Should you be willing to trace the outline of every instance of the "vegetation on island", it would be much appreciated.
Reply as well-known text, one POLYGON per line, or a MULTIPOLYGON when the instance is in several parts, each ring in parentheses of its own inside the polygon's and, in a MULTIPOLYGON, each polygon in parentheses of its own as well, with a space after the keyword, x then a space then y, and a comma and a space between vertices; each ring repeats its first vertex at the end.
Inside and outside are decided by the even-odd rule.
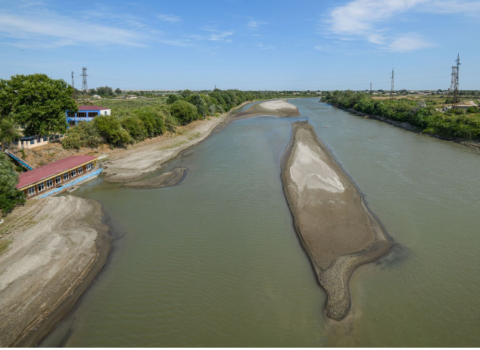
POLYGON ((25 200, 25 196, 23 192, 17 190, 16 186, 19 181, 19 177, 17 173, 13 170, 13 165, 7 158, 4 154, 0 153, 0 209, 4 216, 11 211, 16 205, 24 204, 25 200))
POLYGON ((417 101, 405 98, 395 99, 375 99, 365 93, 348 90, 344 91, 325 92, 321 101, 344 108, 353 110, 370 115, 380 116, 398 122, 406 122, 426 133, 439 135, 450 138, 455 138, 469 140, 480 140, 480 111, 478 107, 472 107, 467 109, 459 108, 450 108, 443 111, 438 109, 428 101, 422 100, 417 101))

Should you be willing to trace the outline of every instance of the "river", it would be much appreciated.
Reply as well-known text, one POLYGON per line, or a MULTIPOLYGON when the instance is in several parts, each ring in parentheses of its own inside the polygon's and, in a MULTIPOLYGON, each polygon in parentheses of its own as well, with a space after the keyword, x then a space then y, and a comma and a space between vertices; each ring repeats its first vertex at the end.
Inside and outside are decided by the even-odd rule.
POLYGON ((61 345, 77 347, 138 346, 269 347, 292 346, 478 346, 480 342, 480 292, 480 228, 480 154, 463 146, 412 133, 378 121, 362 118, 311 99, 296 99, 289 101, 299 108, 302 118, 260 117, 235 121, 171 163, 168 167, 184 166, 190 169, 184 181, 175 187, 149 190, 125 189, 98 179, 77 190, 74 195, 95 199, 103 205, 117 237, 109 263, 74 310, 44 342, 44 346, 61 345), (339 325, 323 316, 325 295, 316 282, 312 269, 296 237, 280 179, 280 157, 291 136, 290 122, 308 119, 322 140, 364 194, 366 201, 396 243, 393 251, 379 262, 361 267, 352 275, 351 284, 353 307, 350 317, 339 325))

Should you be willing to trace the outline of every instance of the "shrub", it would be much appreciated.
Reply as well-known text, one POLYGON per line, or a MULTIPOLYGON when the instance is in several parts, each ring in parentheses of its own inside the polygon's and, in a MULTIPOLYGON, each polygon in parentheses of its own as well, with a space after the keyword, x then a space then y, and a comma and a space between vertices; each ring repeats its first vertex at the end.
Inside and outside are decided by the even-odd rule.
POLYGON ((183 125, 185 125, 197 119, 198 119, 198 115, 197 108, 189 102, 179 100, 175 102, 170 106, 170 111, 171 115, 179 121, 183 125))
POLYGON ((145 126, 143 122, 139 117, 135 116, 128 116, 121 118, 121 126, 126 130, 127 130, 131 137, 136 141, 144 141, 147 136, 147 132, 145 126))
POLYGON ((69 128, 65 138, 62 141, 62 146, 66 149, 79 149, 82 147, 96 148, 105 141, 101 136, 94 122, 79 122, 78 125, 69 128))
POLYGON ((168 104, 172 104, 178 100, 180 100, 180 97, 178 95, 174 94, 169 94, 166 102, 168 104))
POLYGON ((100 134, 106 141, 108 143, 114 146, 123 146, 133 142, 132 138, 128 132, 123 128, 119 120, 115 116, 109 115, 111 116, 99 116, 95 118, 94 123, 100 134))

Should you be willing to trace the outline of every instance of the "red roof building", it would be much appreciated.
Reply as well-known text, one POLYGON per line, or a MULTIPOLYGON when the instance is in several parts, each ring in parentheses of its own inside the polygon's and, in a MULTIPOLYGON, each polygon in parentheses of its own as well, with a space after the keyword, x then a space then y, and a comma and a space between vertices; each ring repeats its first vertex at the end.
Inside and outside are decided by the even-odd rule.
POLYGON ((40 192, 57 187, 61 186, 66 183, 71 181, 75 177, 80 176, 92 170, 96 165, 97 157, 85 155, 78 156, 72 156, 20 174, 20 180, 16 187, 19 190, 24 191, 28 197, 34 196, 40 192))
POLYGON ((104 110, 108 110, 110 109, 94 105, 80 105, 82 106, 78 106, 78 110, 81 111, 97 111, 104 110))

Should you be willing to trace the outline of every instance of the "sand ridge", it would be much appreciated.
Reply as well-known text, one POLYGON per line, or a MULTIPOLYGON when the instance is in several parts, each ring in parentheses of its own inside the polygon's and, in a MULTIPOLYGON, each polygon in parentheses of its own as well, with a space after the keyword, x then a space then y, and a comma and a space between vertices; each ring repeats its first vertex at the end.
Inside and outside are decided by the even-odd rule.
POLYGON ((316 273, 318 281, 327 294, 326 315, 333 320, 342 320, 349 312, 351 303, 348 283, 351 275, 358 266, 375 260, 387 253, 392 243, 382 228, 365 205, 362 197, 352 180, 346 175, 325 146, 321 142, 312 126, 306 122, 297 122, 292 124, 292 139, 285 151, 282 161, 282 178, 286 199, 294 218, 295 228, 316 273))

